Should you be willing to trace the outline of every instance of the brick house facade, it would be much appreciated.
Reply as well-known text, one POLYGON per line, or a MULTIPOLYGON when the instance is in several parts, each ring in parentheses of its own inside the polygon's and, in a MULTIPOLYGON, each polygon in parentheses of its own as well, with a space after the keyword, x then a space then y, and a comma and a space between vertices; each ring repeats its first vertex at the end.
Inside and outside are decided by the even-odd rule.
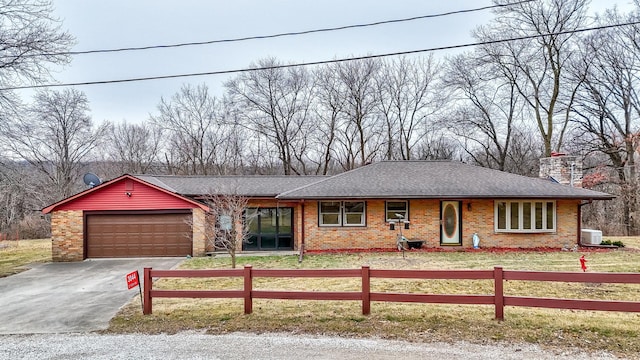
POLYGON ((333 176, 229 176, 205 177, 125 175, 45 208, 43 212, 52 214, 52 244, 54 261, 78 261, 88 257, 185 255, 200 256, 217 249, 205 239, 206 228, 217 225, 207 223, 205 213, 208 209, 203 200, 207 194, 234 194, 248 198, 247 215, 250 241, 238 244, 238 251, 291 250, 317 251, 371 249, 395 249, 398 232, 410 240, 421 241, 425 247, 472 247, 473 234, 479 235, 481 247, 537 248, 544 247, 561 248, 578 244, 581 224, 580 211, 592 201, 612 199, 611 195, 542 179, 526 177, 451 161, 383 161, 333 176), (150 237, 159 243, 145 243, 150 237), (167 228, 165 222, 173 222, 173 227, 167 228))
MULTIPOLYGON (((578 201, 557 201, 557 230, 552 233, 541 234, 519 233, 497 233, 494 228, 494 200, 468 200, 462 202, 462 239, 460 247, 472 248, 472 234, 477 233, 481 240, 481 247, 534 248, 544 247, 559 248, 572 246, 576 243, 578 224, 578 201)), ((314 251, 348 249, 395 249, 398 230, 391 230, 385 218, 385 200, 367 200, 367 212, 366 227, 318 227, 318 202, 305 203, 305 219, 310 219, 305 225, 305 249, 314 251)), ((440 202, 436 200, 409 200, 409 214, 410 224, 409 229, 403 229, 403 235, 410 240, 424 241, 424 247, 433 248, 444 246, 440 243, 440 202)))
MULTIPOLYGON (((612 199, 611 195, 559 183, 569 183, 557 175, 554 181, 538 178, 532 178, 450 161, 384 161, 356 169, 277 196, 280 200, 298 199, 304 201, 304 250, 360 249, 394 249, 399 230, 390 230, 388 202, 407 203, 402 211, 410 225, 401 232, 407 239, 423 241, 425 247, 472 247, 473 234, 479 235, 481 247, 537 248, 542 247, 562 248, 578 244, 581 225, 581 206, 587 206, 591 201, 612 199), (363 220, 349 225, 344 207, 364 203, 363 220), (450 219, 455 226, 455 242, 446 237, 446 223, 450 219), (447 218, 445 204, 455 204, 454 216, 447 218), (330 210, 322 212, 321 205, 325 203, 330 210), (323 224, 323 215, 333 223, 323 224), (336 221, 336 216, 343 218, 336 221)), ((543 161, 550 167, 558 162, 574 166, 573 172, 563 171, 565 175, 572 176, 574 185, 580 177, 576 172, 575 159, 558 158, 543 161)))

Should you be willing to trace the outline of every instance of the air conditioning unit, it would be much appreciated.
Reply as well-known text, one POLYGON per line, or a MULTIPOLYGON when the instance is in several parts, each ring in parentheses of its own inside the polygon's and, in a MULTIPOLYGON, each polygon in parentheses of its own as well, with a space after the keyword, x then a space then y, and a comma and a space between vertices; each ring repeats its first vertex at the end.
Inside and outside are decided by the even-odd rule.
POLYGON ((602 231, 598 230, 586 229, 582 229, 581 232, 581 243, 585 245, 600 245, 602 241, 602 231))

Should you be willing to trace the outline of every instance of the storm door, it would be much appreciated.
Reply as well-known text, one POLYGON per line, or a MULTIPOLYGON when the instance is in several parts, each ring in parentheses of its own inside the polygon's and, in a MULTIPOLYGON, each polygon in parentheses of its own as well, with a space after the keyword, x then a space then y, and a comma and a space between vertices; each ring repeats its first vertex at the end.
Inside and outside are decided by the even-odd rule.
POLYGON ((441 228, 441 237, 440 241, 441 245, 462 245, 462 234, 460 203, 459 201, 442 201, 441 204, 440 218, 441 228))
POLYGON ((243 244, 243 250, 293 250, 293 208, 248 208, 245 217, 249 224, 249 240, 243 244))

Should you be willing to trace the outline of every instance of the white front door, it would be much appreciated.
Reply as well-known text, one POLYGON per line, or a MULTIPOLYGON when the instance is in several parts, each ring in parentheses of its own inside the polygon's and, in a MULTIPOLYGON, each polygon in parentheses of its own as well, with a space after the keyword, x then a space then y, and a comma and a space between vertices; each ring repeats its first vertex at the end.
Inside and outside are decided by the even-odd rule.
POLYGON ((441 245, 462 245, 461 225, 460 206, 460 201, 441 201, 441 208, 441 245))

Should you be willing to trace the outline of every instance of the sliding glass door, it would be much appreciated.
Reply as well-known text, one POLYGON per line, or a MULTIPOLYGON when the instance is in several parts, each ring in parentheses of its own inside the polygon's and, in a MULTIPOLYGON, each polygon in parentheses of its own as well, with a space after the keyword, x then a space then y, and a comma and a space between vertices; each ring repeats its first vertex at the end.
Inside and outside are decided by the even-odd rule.
POLYGON ((293 250, 293 208, 250 208, 246 210, 246 219, 249 223, 249 241, 243 244, 243 250, 293 250))

